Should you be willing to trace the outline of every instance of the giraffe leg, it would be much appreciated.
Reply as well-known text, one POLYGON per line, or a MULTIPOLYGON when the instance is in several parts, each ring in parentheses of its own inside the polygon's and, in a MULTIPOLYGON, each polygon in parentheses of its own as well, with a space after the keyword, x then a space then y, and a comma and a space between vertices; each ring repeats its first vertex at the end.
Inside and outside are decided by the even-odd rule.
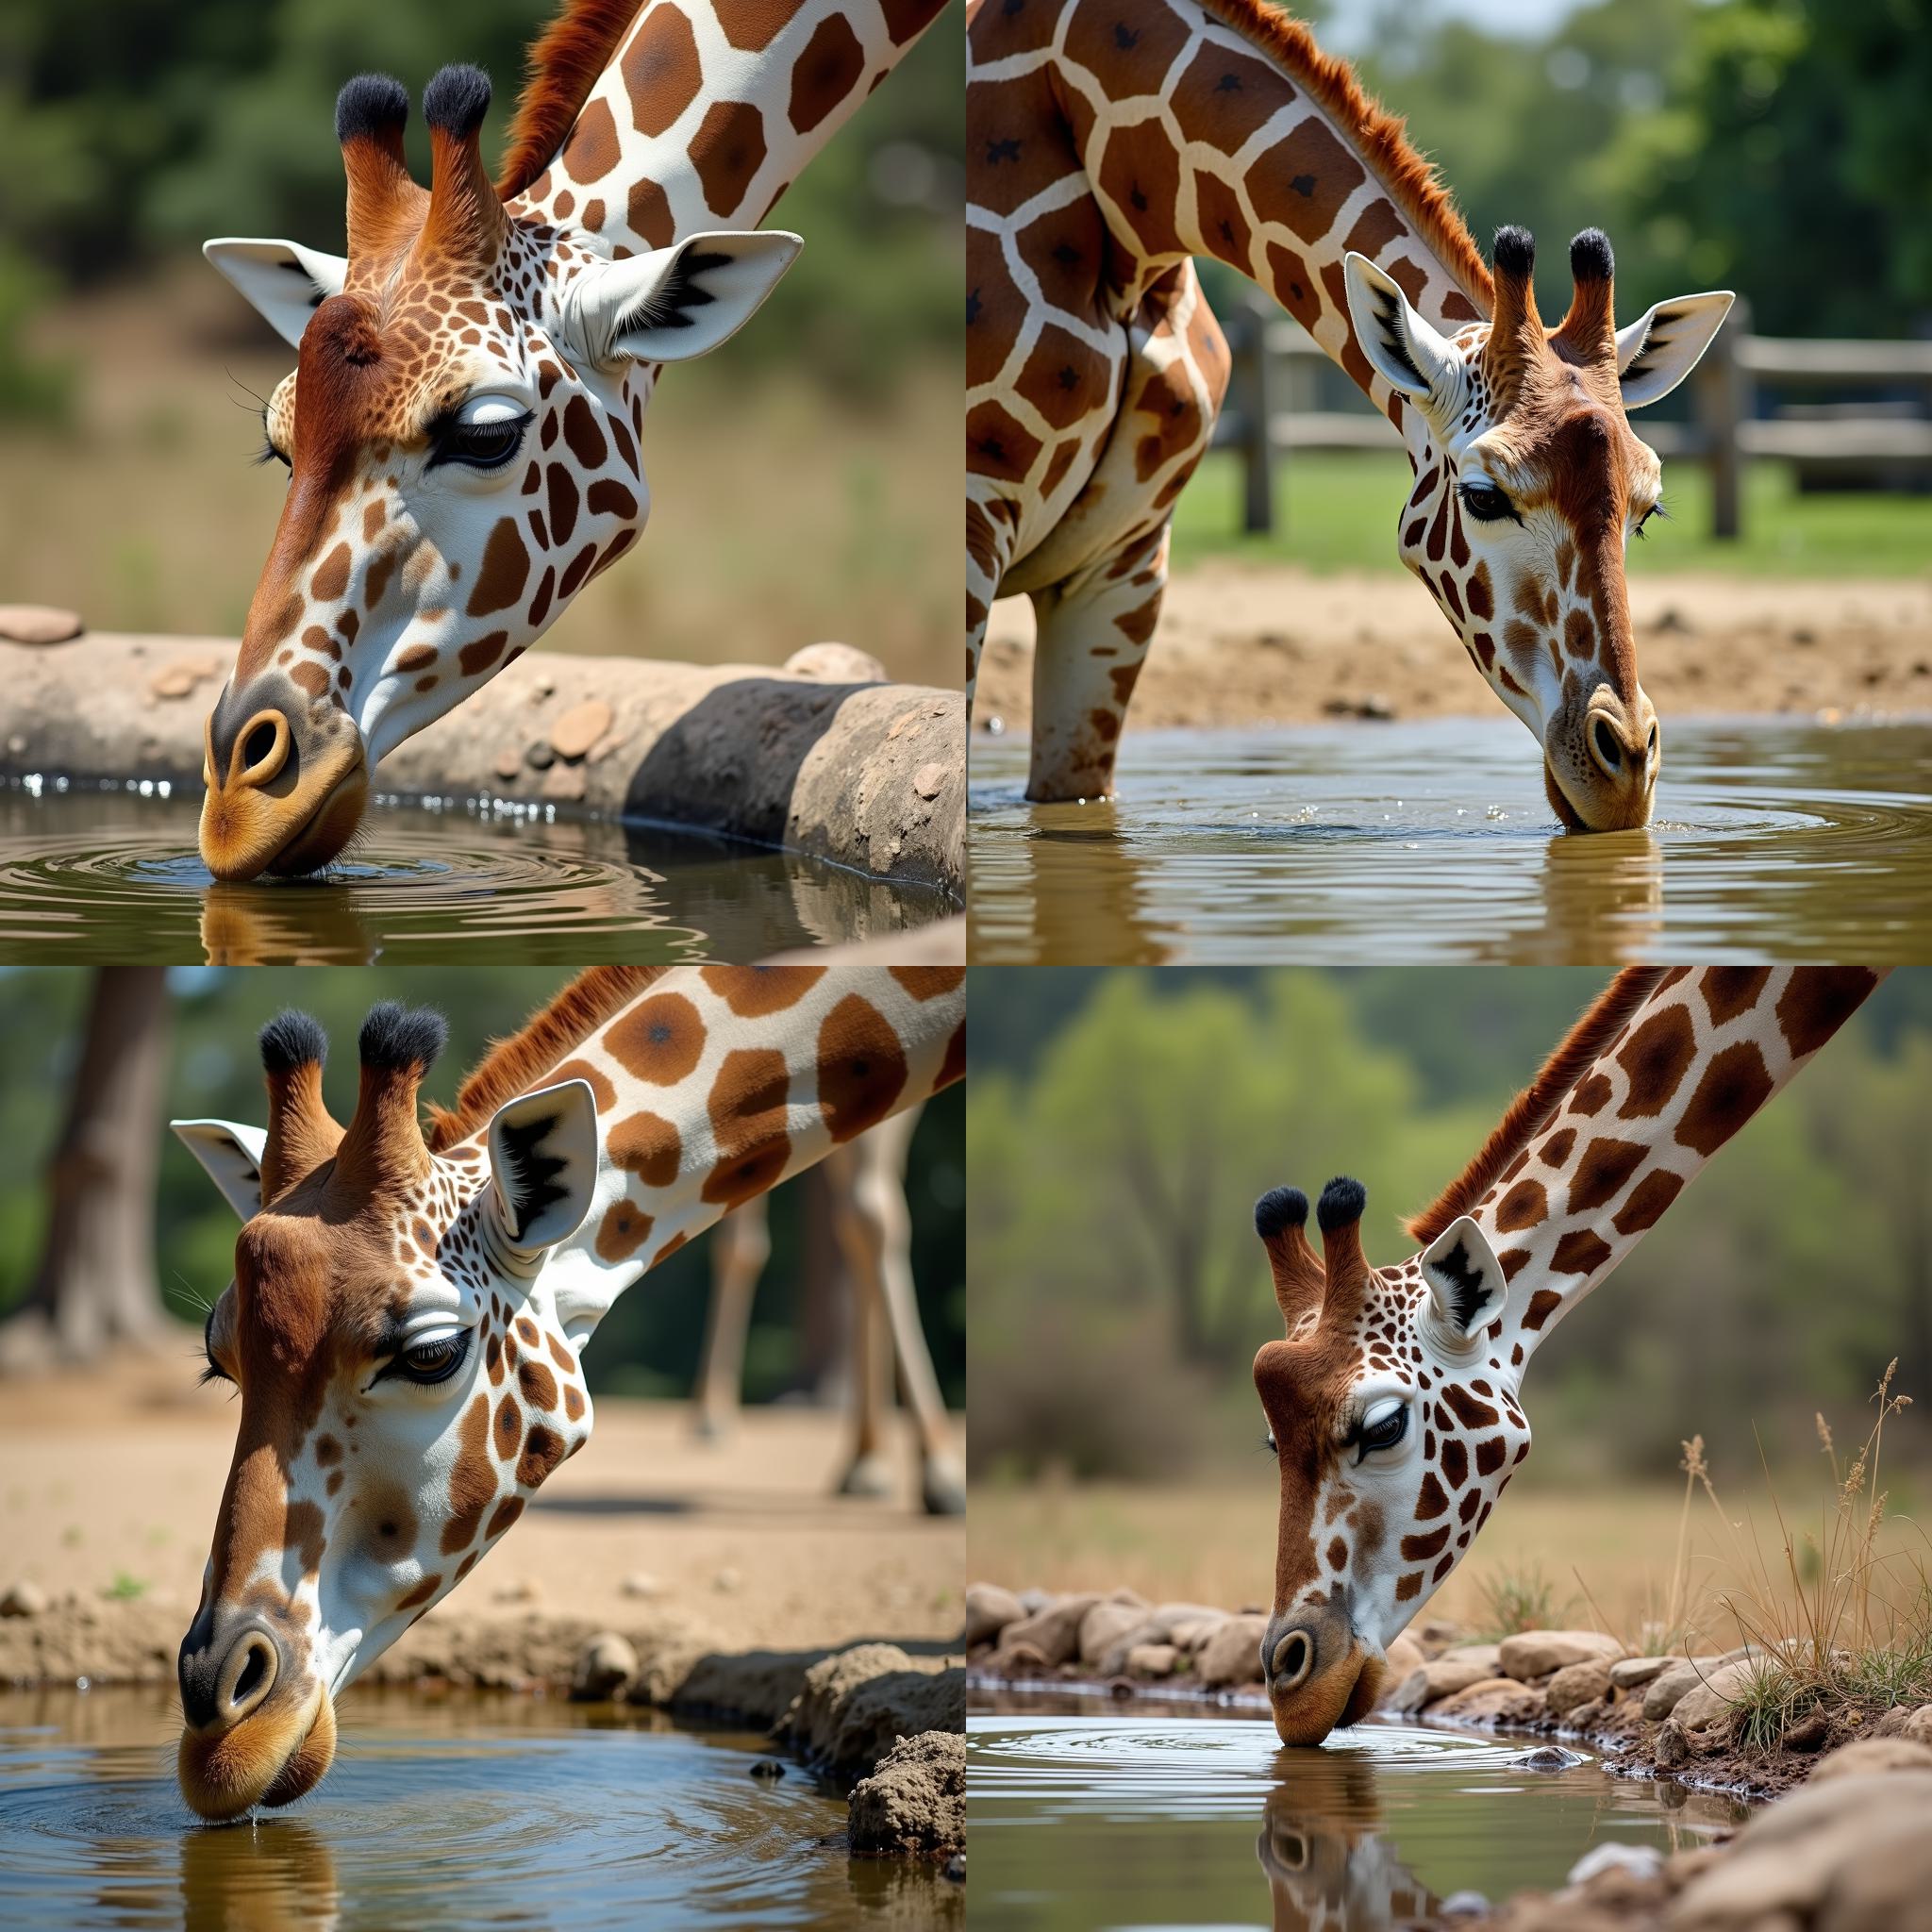
POLYGON ((770 1255, 766 1198, 760 1194, 724 1217, 712 1232, 712 1289, 699 1375, 693 1427, 700 1439, 718 1440, 730 1432, 739 1412, 748 1321, 757 1284, 770 1255))
POLYGON ((991 608, 1012 552, 1016 517, 1012 504, 997 496, 982 503, 970 494, 967 503, 966 562, 966 653, 964 687, 968 726, 970 732, 977 673, 991 608))
POLYGON ((853 1263, 845 1222, 854 1211, 852 1198, 863 1162, 870 1158, 870 1136, 827 1157, 823 1168, 833 1207, 835 1228, 847 1259, 847 1273, 853 1291, 851 1385, 853 1443, 847 1463, 836 1486, 836 1493, 879 1499, 890 1498, 893 1487, 890 1467, 881 1450, 881 1417, 891 1399, 886 1378, 891 1367, 883 1355, 882 1311, 873 1277, 853 1263))
POLYGON ((1164 517, 1158 528, 1130 541, 1078 578, 1034 594, 1037 628, 1033 684, 1034 725, 1027 797, 1037 801, 1102 798, 1112 792, 1115 757, 1128 702, 1143 663, 1160 607, 1167 575, 1168 525, 1164 517))
POLYGON ((951 1445, 946 1413, 919 1318, 910 1261, 910 1221, 904 1190, 906 1159, 920 1109, 914 1108, 872 1130, 858 1146, 862 1154, 851 1191, 841 1199, 838 1229, 859 1291, 883 1311, 907 1401, 912 1414, 920 1444, 923 1505, 929 1515, 963 1514, 965 1504, 963 1471, 951 1445))

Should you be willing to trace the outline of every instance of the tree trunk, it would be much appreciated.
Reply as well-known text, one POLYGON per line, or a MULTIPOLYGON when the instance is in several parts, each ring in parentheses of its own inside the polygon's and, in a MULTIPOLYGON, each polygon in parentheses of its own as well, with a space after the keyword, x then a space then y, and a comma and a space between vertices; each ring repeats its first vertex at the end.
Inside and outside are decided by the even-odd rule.
POLYGON ((27 1370, 52 1361, 91 1362, 119 1346, 150 1347, 169 1333, 154 1266, 156 1186, 169 1016, 163 971, 158 965, 100 968, 93 982, 82 1054, 70 1089, 66 1122, 46 1168, 49 1216, 35 1279, 23 1305, 0 1328, 0 1373, 27 1370))

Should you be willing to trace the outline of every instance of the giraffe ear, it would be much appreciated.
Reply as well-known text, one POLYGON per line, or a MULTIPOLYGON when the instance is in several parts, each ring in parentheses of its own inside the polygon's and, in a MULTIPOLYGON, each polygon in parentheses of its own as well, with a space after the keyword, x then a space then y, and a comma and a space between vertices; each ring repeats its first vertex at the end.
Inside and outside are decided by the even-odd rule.
POLYGON ((261 1163, 267 1137, 266 1129, 218 1120, 182 1120, 170 1123, 174 1133, 192 1153, 242 1220, 251 1220, 261 1208, 261 1163))
POLYGON ((626 359, 659 362, 688 359, 706 354, 734 334, 759 308, 802 250, 802 238, 785 231, 697 233, 668 248, 597 266, 580 275, 564 291, 561 324, 567 341, 597 363, 626 359))
POLYGON ((217 237, 203 243, 204 257, 224 275, 289 344, 298 346, 311 312, 326 298, 342 291, 347 269, 347 259, 280 240, 217 237))
POLYGON ((1359 345, 1374 370, 1396 391, 1415 402, 1432 418, 1452 403, 1457 387, 1457 364, 1453 346, 1411 307, 1399 284, 1362 254, 1350 251, 1343 259, 1344 286, 1351 324, 1359 345))
POLYGON ((1471 1217, 1464 1215, 1452 1224, 1421 1257, 1421 1268, 1431 1295, 1435 1319, 1455 1341, 1467 1343, 1500 1316, 1507 1295, 1507 1278, 1485 1234, 1471 1217))
POLYGON ((1695 294, 1658 304, 1616 334, 1616 358, 1625 410, 1643 407, 1673 391, 1696 366, 1736 301, 1731 291, 1695 294))
POLYGON ((527 1254, 552 1246, 575 1233, 590 1209, 598 1174, 598 1138, 594 1099, 588 1084, 579 1078, 508 1101, 492 1118, 487 1138, 500 1226, 511 1248, 527 1254))

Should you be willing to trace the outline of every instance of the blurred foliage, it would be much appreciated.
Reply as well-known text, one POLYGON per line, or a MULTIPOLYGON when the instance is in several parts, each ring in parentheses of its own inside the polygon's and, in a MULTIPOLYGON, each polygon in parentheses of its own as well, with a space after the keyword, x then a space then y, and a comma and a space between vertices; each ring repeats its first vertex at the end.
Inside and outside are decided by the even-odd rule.
MULTIPOLYGON (((1366 1183, 1365 1247, 1378 1266, 1414 1252, 1397 1224, 1457 1173, 1606 975, 1586 970, 1390 969, 1332 972, 975 971, 973 977, 969 1435, 975 1474, 1171 1476, 1250 1444, 1261 1428, 1247 1373, 1254 1350, 1280 1331, 1264 1256, 1252 1231, 1253 1200, 1283 1182, 1315 1192, 1338 1172, 1366 1183)), ((1809 1448, 1814 1409, 1855 1415, 1894 1355, 1905 1392, 1932 1397, 1932 1206, 1924 1162, 1932 1116, 1932 970, 1895 973, 1845 1031, 1707 1167, 1696 1189, 1541 1350, 1527 1389, 1541 1466, 1669 1477, 1684 1437, 1700 1430, 1728 1468, 1757 1466, 1755 1436, 1809 1448)), ((1932 1450, 1921 1407, 1898 1440, 1907 1463, 1932 1450)))
MULTIPOLYGON (((492 74, 496 93, 484 139, 491 161, 509 125, 526 47, 556 9, 547 0, 475 0, 458 13, 416 0, 12 0, 0 14, 0 410, 8 408, 23 363, 7 325, 9 258, 25 258, 46 270, 49 287, 75 288, 123 275, 214 234, 280 235, 339 252, 342 244, 342 168, 331 121, 334 96, 345 79, 368 70, 395 74, 416 98, 442 64, 468 59, 492 74)), ((734 343, 734 362, 813 359, 856 396, 881 398, 910 356, 956 352, 961 336, 963 92, 958 11, 941 19, 786 196, 778 218, 807 236, 808 248, 757 327, 734 343)), ((427 134, 416 113, 407 142, 417 178, 428 180, 427 134)))
MULTIPOLYGON (((327 1085, 337 1118, 346 1120, 355 1104, 356 1036, 370 1007, 385 997, 438 1007, 449 1022, 449 1044, 423 1091, 446 1105, 491 1041, 513 1032, 567 980, 554 969, 473 968, 441 972, 376 966, 344 970, 180 969, 169 976, 175 1007, 166 1097, 167 1118, 225 1118, 260 1124, 265 1113, 255 1038, 263 1022, 291 1005, 315 1013, 334 1043, 327 1085)), ((78 1058, 88 976, 76 969, 0 972, 0 1141, 14 1153, 0 1185, 0 1313, 25 1293, 37 1254, 43 1212, 41 1175, 64 1109, 66 1085, 78 1058)), ((964 1095, 957 1087, 928 1105, 913 1142, 908 1189, 913 1222, 913 1266, 927 1339, 949 1401, 961 1399, 964 1363, 964 1095)), ((678 1395, 693 1385, 711 1281, 708 1242, 701 1240, 672 1257, 622 1299, 599 1329, 586 1357, 592 1391, 678 1395)), ((202 1310, 231 1280, 236 1221, 191 1155, 167 1132, 165 1117, 153 1124, 164 1141, 157 1216, 158 1270, 171 1311, 183 1319, 182 1374, 196 1372, 202 1310)), ((793 1391, 800 1381, 796 1325, 807 1230, 803 1188, 788 1184, 771 1197, 772 1256, 757 1294, 747 1352, 746 1398, 764 1401, 793 1391)))

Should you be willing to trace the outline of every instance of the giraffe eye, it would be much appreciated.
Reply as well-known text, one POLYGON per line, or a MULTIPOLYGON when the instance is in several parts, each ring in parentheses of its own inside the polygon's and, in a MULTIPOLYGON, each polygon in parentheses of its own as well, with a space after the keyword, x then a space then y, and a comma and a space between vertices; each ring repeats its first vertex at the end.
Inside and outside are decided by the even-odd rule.
POLYGON ((394 1374, 423 1386, 437 1385, 453 1377, 466 1359, 470 1349, 471 1335, 465 1330, 428 1338, 398 1352, 376 1380, 394 1374))
POLYGON ((1370 1453, 1391 1449, 1405 1438, 1408 1424, 1407 1405, 1397 1399, 1371 1410, 1358 1427, 1355 1438, 1358 1463, 1370 1453))
POLYGON ((497 470, 511 461, 519 452, 534 412, 495 396, 473 400, 431 425, 429 468, 455 461, 478 470, 497 470))
POLYGON ((1517 516, 1507 494, 1492 483, 1477 480, 1462 483, 1459 491, 1461 501, 1472 516, 1480 522, 1494 522, 1517 516))

